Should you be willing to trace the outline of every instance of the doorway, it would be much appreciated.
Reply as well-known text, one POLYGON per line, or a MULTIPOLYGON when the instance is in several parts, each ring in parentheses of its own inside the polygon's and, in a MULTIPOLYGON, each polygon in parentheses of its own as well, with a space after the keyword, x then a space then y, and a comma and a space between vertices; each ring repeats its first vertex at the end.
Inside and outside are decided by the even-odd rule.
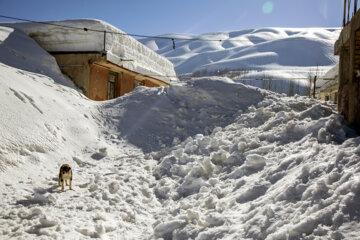
POLYGON ((108 99, 112 99, 117 97, 117 75, 119 75, 115 72, 109 71, 108 84, 108 99))

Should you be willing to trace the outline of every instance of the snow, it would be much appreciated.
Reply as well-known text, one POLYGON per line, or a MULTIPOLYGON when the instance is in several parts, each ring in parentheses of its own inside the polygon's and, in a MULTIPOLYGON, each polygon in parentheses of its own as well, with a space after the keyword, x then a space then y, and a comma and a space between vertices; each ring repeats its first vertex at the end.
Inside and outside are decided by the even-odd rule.
POLYGON ((260 28, 239 31, 226 31, 196 35, 176 34, 161 35, 161 37, 180 38, 176 43, 176 49, 173 51, 171 42, 167 40, 147 38, 139 40, 144 44, 158 53, 166 57, 174 64, 176 72, 183 74, 191 74, 207 76, 226 74, 235 81, 281 93, 289 93, 290 80, 301 86, 297 94, 306 95, 306 88, 309 76, 317 73, 318 77, 324 74, 338 62, 338 57, 333 55, 334 44, 342 30, 338 28, 260 28), (272 86, 267 85, 268 81, 254 80, 263 78, 272 80, 272 86), (187 39, 204 39, 202 40, 185 40, 187 39), (223 40, 221 41, 206 41, 208 40, 223 40))
POLYGON ((176 48, 174 52, 169 40, 148 38, 139 40, 158 53, 168 58, 174 63, 176 71, 180 73, 191 73, 205 69, 210 72, 224 69, 241 70, 274 70, 274 68, 290 70, 294 67, 301 67, 306 70, 309 67, 324 66, 329 67, 333 65, 337 62, 337 58, 333 54, 333 48, 334 44, 337 39, 341 29, 337 28, 260 28, 238 31, 226 31, 196 35, 176 34, 160 35, 164 37, 182 38, 176 41, 176 48), (187 39, 221 40, 223 41, 185 40, 187 39))
POLYGON ((43 48, 49 52, 106 52, 106 60, 128 69, 145 75, 154 76, 157 78, 169 83, 177 80, 173 65, 170 61, 151 50, 124 32, 113 26, 101 20, 89 19, 75 19, 70 20, 46 22, 47 24, 34 23, 30 22, 16 23, 0 23, 2 25, 21 30, 30 36, 43 48), (104 40, 104 31, 107 32, 104 40), (85 28, 89 30, 86 31, 82 30, 85 28), (61 27, 67 26, 71 28, 61 27))
POLYGON ((226 78, 203 78, 174 84, 169 87, 150 88, 138 87, 131 93, 119 98, 103 102, 90 101, 74 88, 68 85, 50 56, 24 34, 7 27, 0 27, 0 86, 1 101, 0 132, 0 196, 0 239, 7 239, 162 239, 355 239, 359 236, 360 160, 360 138, 333 109, 316 100, 297 95, 292 97, 233 82, 226 78), (57 177, 60 166, 65 163, 69 164, 73 171, 72 191, 67 188, 62 193, 57 177), (34 46, 27 51, 23 47, 31 44, 34 46))

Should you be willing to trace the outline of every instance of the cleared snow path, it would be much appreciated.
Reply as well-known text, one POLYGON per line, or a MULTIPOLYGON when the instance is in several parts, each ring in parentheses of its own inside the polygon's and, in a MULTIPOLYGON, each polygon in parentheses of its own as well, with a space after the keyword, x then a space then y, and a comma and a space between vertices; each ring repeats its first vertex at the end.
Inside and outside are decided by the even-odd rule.
MULTIPOLYGON (((66 187, 63 193, 57 183, 57 177, 40 177, 35 181, 30 179, 14 184, 6 184, 2 189, 2 198, 0 210, 0 231, 5 238, 12 237, 26 238, 30 237, 35 239, 39 237, 53 239, 60 239, 64 236, 69 239, 79 239, 105 237, 112 239, 144 239, 152 234, 153 214, 158 211, 160 206, 150 188, 154 181, 150 171, 149 161, 145 162, 142 153, 135 149, 124 155, 125 151, 115 156, 106 155, 106 149, 101 149, 104 157, 98 160, 93 158, 91 152, 83 158, 74 157, 72 167, 74 172, 73 185, 73 192, 66 187)), ((116 147, 129 150, 128 146, 118 144, 116 147)))

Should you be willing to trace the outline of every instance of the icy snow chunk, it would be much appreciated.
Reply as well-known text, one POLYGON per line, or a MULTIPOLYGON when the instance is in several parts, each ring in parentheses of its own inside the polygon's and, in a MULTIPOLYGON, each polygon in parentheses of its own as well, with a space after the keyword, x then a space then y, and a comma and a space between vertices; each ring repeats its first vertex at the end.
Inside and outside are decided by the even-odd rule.
POLYGON ((119 183, 114 181, 115 182, 111 182, 109 185, 109 191, 112 195, 113 194, 117 193, 120 188, 120 184, 119 183))
POLYGON ((161 163, 154 168, 154 172, 153 173, 157 178, 161 178, 164 175, 171 175, 171 173, 170 169, 172 169, 173 165, 174 167, 177 160, 174 156, 166 156, 161 162, 161 163))
POLYGON ((193 143, 195 142, 190 142, 186 144, 185 147, 185 152, 187 153, 191 153, 197 150, 198 146, 195 144, 193 143))
POLYGON ((211 156, 210 157, 213 163, 223 163, 227 162, 228 158, 230 154, 227 152, 223 150, 219 150, 221 151, 211 153, 211 156))
POLYGON ((106 157, 108 153, 107 154, 107 149, 105 148, 101 148, 97 151, 99 152, 97 152, 92 155, 91 154, 91 158, 93 158, 95 160, 100 160, 106 157))
POLYGON ((212 227, 224 225, 225 221, 221 215, 217 213, 213 213, 205 217, 205 220, 201 222, 202 224, 200 225, 207 227, 212 227))
POLYGON ((53 220, 49 219, 50 218, 46 216, 42 218, 40 218, 39 222, 40 220, 41 227, 46 228, 55 226, 59 223, 58 222, 57 220, 53 220))
POLYGON ((180 194, 185 197, 186 196, 199 192, 200 188, 203 186, 208 186, 208 184, 201 178, 196 178, 190 177, 185 180, 178 189, 179 194, 180 194))
POLYGON ((187 222, 183 220, 173 220, 168 222, 162 223, 158 225, 154 228, 154 233, 155 237, 160 238, 168 239, 172 239, 172 234, 174 230, 182 228, 186 226, 187 224, 187 222))
POLYGON ((89 191, 91 192, 95 192, 94 191, 98 190, 98 188, 99 188, 97 184, 93 184, 89 187, 89 191))
POLYGON ((28 197, 29 200, 35 203, 41 203, 39 204, 50 203, 54 203, 56 202, 56 198, 51 194, 47 193, 43 194, 36 192, 33 197, 28 197))
POLYGON ((246 142, 239 142, 237 146, 239 151, 244 151, 247 147, 247 146, 246 142))
POLYGON ((100 237, 102 235, 105 234, 106 231, 104 226, 103 223, 99 223, 101 224, 97 224, 95 227, 95 230, 100 237))
POLYGON ((73 160, 77 163, 79 167, 83 167, 87 164, 79 158, 77 157, 73 157, 73 160))
POLYGON ((318 134, 317 138, 319 142, 329 143, 330 139, 330 137, 325 128, 321 128, 318 132, 318 134))
POLYGON ((245 164, 248 168, 256 170, 260 170, 264 168, 266 164, 266 159, 264 157, 257 154, 250 154, 246 156, 245 164))
POLYGON ((264 183, 258 183, 244 190, 240 193, 236 199, 237 202, 239 203, 243 203, 247 202, 252 201, 264 195, 270 186, 271 184, 267 182, 262 182, 264 183))
POLYGON ((213 196, 211 196, 207 198, 204 203, 204 208, 207 209, 214 209, 216 204, 216 201, 213 196))

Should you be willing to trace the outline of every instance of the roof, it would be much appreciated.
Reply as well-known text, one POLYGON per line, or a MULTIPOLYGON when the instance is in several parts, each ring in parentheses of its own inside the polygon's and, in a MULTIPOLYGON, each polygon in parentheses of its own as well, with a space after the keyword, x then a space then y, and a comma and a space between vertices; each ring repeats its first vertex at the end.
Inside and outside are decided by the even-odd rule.
POLYGON ((74 20, 70 20, 46 22, 38 23, 34 22, 8 23, 0 23, 3 25, 22 30, 31 37, 43 48, 49 52, 106 52, 106 60, 128 69, 132 71, 158 79, 168 83, 178 80, 172 63, 167 59, 161 56, 124 32, 117 28, 103 21, 94 19, 78 19, 74 20))
POLYGON ((339 64, 337 64, 321 77, 320 76, 318 83, 317 81, 317 85, 320 89, 320 91, 325 89, 335 84, 337 84, 339 80, 339 75, 338 77, 339 71, 339 64))

